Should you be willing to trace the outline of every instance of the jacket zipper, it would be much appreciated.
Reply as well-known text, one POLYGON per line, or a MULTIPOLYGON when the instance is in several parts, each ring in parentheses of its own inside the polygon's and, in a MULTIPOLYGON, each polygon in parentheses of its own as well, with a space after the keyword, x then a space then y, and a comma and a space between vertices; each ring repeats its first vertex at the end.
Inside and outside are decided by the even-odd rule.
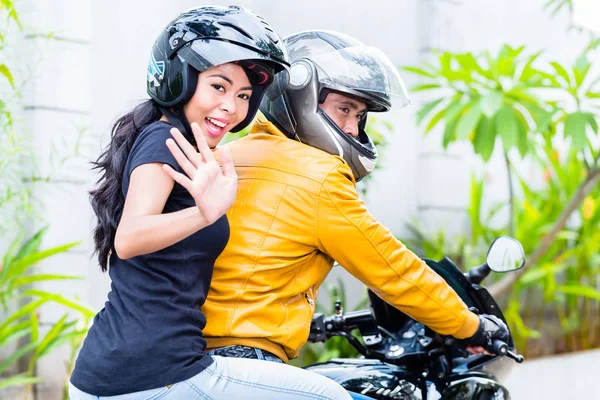
POLYGON ((305 297, 308 303, 312 306, 314 306, 314 300, 307 294, 309 293, 305 293, 305 297))

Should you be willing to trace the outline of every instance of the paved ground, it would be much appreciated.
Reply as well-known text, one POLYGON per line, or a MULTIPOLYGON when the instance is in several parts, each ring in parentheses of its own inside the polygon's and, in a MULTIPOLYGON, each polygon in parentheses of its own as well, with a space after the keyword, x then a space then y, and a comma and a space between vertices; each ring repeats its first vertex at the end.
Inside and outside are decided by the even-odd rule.
POLYGON ((512 400, 562 400, 579 399, 600 400, 600 349, 578 353, 537 359, 518 364, 513 369, 510 375, 504 383, 512 395, 512 400))

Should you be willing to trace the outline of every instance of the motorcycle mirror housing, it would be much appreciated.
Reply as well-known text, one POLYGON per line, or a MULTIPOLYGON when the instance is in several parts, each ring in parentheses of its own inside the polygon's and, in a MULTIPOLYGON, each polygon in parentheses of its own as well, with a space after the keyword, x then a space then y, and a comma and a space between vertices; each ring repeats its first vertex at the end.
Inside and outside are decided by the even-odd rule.
POLYGON ((486 257, 486 261, 491 270, 498 272, 507 272, 517 270, 523 267, 525 263, 525 254, 522 246, 520 242, 512 237, 504 236, 500 236, 493 242, 489 249, 486 257))

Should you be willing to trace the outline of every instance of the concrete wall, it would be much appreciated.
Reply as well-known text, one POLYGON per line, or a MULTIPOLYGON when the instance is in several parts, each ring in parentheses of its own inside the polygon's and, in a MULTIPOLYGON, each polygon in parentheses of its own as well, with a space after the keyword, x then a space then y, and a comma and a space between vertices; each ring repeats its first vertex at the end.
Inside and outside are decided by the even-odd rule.
MULTIPOLYGON (((107 142, 110 125, 119 116, 145 97, 145 78, 147 58, 157 32, 178 12, 198 5, 197 0, 158 1, 24 0, 22 16, 27 28, 21 60, 26 63, 32 55, 24 49, 34 49, 42 55, 35 78, 24 98, 23 125, 35 135, 43 167, 54 171, 48 152, 51 142, 73 145, 82 129, 88 129, 81 157, 72 159, 67 167, 63 166, 50 182, 39 186, 39 197, 46 205, 46 218, 52 227, 45 244, 49 246, 75 240, 82 242, 75 250, 42 263, 45 270, 86 276, 82 282, 52 284, 53 289, 75 295, 99 310, 103 305, 109 286, 108 275, 100 273, 91 253, 92 215, 86 192, 93 186, 94 178, 89 171, 88 160, 95 159, 107 142), (48 41, 34 34, 54 31, 54 37, 48 41)), ((585 42, 574 32, 564 33, 569 21, 565 15, 551 20, 542 11, 543 0, 520 1, 414 0, 341 1, 305 0, 301 2, 275 2, 271 0, 244 0, 236 3, 252 9, 269 21, 282 36, 304 29, 323 28, 348 32, 366 44, 380 47, 397 65, 413 65, 426 58, 429 49, 461 51, 496 50, 505 42, 514 45, 525 44, 533 51, 546 48, 548 57, 569 62, 585 42)), ((413 96, 413 108, 403 110, 395 122, 395 132, 384 157, 384 168, 375 175, 366 200, 373 213, 397 235, 405 234, 405 223, 415 218, 429 230, 444 228, 457 232, 464 228, 471 170, 488 175, 493 183, 488 201, 505 199, 507 191, 499 154, 493 155, 494 162, 484 168, 464 144, 451 145, 448 152, 442 152, 439 130, 425 137, 415 125, 414 114, 428 96, 413 96)), ((61 364, 69 349, 64 349, 39 363, 39 372, 47 379, 41 390, 43 399, 58 399, 64 374, 61 364)), ((351 298, 357 299, 362 286, 337 267, 328 281, 344 275, 351 298)), ((61 310, 50 307, 42 311, 42 320, 48 324, 60 317, 61 310)), ((405 75, 408 86, 419 82, 414 76, 405 75)), ((231 1, 212 1, 211 4, 229 4, 231 1)))

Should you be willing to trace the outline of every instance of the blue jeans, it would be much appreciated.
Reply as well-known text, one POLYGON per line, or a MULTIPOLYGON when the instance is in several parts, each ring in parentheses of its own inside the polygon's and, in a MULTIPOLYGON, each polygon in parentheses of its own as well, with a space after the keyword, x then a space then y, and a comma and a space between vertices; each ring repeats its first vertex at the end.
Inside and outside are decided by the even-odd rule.
POLYGON ((297 400, 304 399, 327 400, 351 400, 352 398, 345 389, 332 380, 318 374, 285 364, 261 360, 212 356, 214 361, 207 369, 187 380, 165 387, 115 396, 105 397, 95 396, 81 391, 70 384, 69 395, 71 400, 173 400, 177 399, 186 400, 200 399, 207 400, 253 399, 260 400, 297 400))

